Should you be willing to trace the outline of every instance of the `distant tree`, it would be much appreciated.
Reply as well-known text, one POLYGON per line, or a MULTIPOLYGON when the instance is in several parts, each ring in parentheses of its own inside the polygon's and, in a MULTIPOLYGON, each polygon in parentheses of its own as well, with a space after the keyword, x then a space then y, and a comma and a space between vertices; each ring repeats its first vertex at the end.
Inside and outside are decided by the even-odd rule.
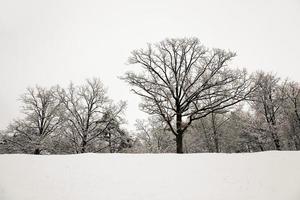
POLYGON ((284 92, 286 96, 287 97, 285 102, 284 103, 284 114, 285 112, 284 120, 287 127, 285 130, 286 133, 288 131, 289 135, 288 136, 290 140, 290 142, 289 140, 290 146, 294 146, 295 147, 290 149, 293 149, 300 150, 300 87, 299 83, 295 82, 288 82, 285 86, 284 88, 284 92))
MULTIPOLYGON (((247 111, 240 111, 232 113, 231 119, 228 125, 230 132, 235 133, 233 139, 231 147, 236 146, 239 148, 235 149, 239 152, 252 152, 263 151, 268 150, 269 143, 273 143, 268 134, 268 130, 264 128, 264 121, 257 117, 254 112, 253 114, 249 107, 247 111)), ((230 137, 226 139, 230 140, 230 137)))
POLYGON ((193 121, 203 118, 212 113, 217 113, 245 99, 255 88, 247 75, 246 71, 234 70, 228 67, 229 62, 236 54, 218 49, 214 49, 210 50, 201 45, 197 38, 184 38, 182 39, 167 39, 159 43, 153 45, 149 44, 147 48, 133 51, 129 61, 130 64, 139 64, 142 70, 141 73, 133 72, 127 72, 123 79, 133 87, 132 91, 143 98, 143 102, 140 107, 147 113, 153 115, 159 115, 176 138, 177 153, 183 153, 183 138, 184 134, 193 121), (212 101, 207 101, 209 97, 212 101))
POLYGON ((249 139, 244 137, 243 133, 246 127, 245 121, 249 122, 246 116, 247 112, 242 111, 243 105, 240 106, 235 106, 235 108, 223 113, 212 113, 204 118, 202 118, 194 122, 190 129, 188 131, 189 134, 186 137, 187 152, 195 153, 200 152, 222 152, 226 153, 241 152, 245 152, 249 150, 245 146, 244 141, 249 139))
POLYGON ((122 152, 127 153, 149 153, 145 147, 139 139, 140 138, 134 137, 132 137, 131 140, 131 144, 130 148, 125 148, 127 149, 122 150, 122 152))
POLYGON ((144 152, 151 153, 161 153, 172 152, 174 148, 175 142, 173 134, 171 133, 163 122, 160 117, 151 117, 147 119, 149 120, 137 120, 136 123, 137 137, 144 147, 144 152))
MULTIPOLYGON (((96 151, 99 152, 107 152, 111 153, 122 152, 123 150, 131 147, 132 140, 127 131, 120 126, 123 120, 120 116, 112 116, 116 114, 113 110, 110 110, 110 112, 108 112, 103 116, 102 120, 108 122, 109 122, 107 128, 103 130, 99 130, 99 132, 103 132, 103 138, 99 137, 100 140, 102 140, 106 141, 106 144, 101 148, 96 151)), ((116 110, 119 107, 115 107, 116 110)))
POLYGON ((300 85, 296 82, 289 82, 286 87, 285 89, 287 98, 291 106, 292 110, 294 113, 294 117, 297 122, 299 127, 300 127, 300 85))
POLYGON ((34 88, 28 88, 26 93, 22 95, 20 99, 23 105, 22 111, 25 116, 23 119, 15 120, 9 127, 9 137, 6 137, 6 141, 11 145, 19 148, 23 152, 38 154, 40 154, 42 150, 46 150, 44 145, 46 140, 51 136, 55 136, 55 132, 63 121, 62 117, 59 114, 61 107, 60 101, 55 98, 54 91, 53 89, 48 89, 37 86, 34 88))
POLYGON ((268 74, 261 72, 256 74, 259 81, 258 88, 254 94, 252 107, 253 107, 256 113, 256 118, 264 121, 266 126, 261 126, 260 129, 271 137, 273 142, 275 150, 281 150, 282 146, 278 130, 279 122, 279 118, 285 98, 284 92, 282 90, 279 83, 280 79, 274 75, 269 73, 268 74))
MULTIPOLYGON (((217 112, 216 113, 213 109, 210 114, 203 118, 199 119, 201 124, 201 127, 205 137, 206 146, 210 152, 220 152, 221 150, 220 140, 221 138, 225 123, 229 121, 230 120, 230 116, 228 114, 229 110, 228 109, 224 109, 217 112)), ((207 95, 207 100, 209 104, 213 103, 213 98, 215 98, 211 95, 207 95)))
POLYGON ((64 125, 64 134, 68 135, 71 141, 74 150, 78 153, 83 153, 89 151, 95 152, 102 148, 103 142, 106 143, 107 135, 112 134, 121 133, 114 130, 119 130, 118 127, 122 120, 121 115, 126 106, 126 102, 120 102, 117 106, 107 97, 105 88, 99 79, 93 79, 91 80, 86 80, 85 85, 75 86, 71 83, 67 90, 59 88, 57 90, 58 97, 62 103, 64 109, 64 113, 66 121, 64 125))
POLYGON ((207 148, 209 152, 222 152, 220 141, 223 135, 225 125, 230 120, 230 116, 225 113, 215 113, 213 112, 205 118, 201 119, 200 120, 197 131, 198 129, 199 131, 199 125, 200 125, 202 132, 205 137, 205 143, 207 148))

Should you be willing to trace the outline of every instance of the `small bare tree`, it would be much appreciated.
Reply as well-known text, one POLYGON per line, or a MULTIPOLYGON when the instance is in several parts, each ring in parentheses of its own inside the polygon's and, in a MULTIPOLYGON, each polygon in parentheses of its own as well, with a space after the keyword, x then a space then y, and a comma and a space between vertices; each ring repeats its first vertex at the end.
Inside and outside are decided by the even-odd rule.
POLYGON ((193 121, 203 118, 213 112, 216 113, 241 101, 246 98, 248 94, 252 92, 254 88, 245 71, 235 70, 228 68, 228 63, 236 54, 218 49, 210 50, 201 45, 197 38, 184 38, 182 39, 167 39, 159 43, 153 45, 149 44, 147 49, 141 49, 133 51, 129 61, 130 64, 138 64, 142 69, 141 73, 127 72, 123 79, 133 87, 132 91, 143 98, 143 102, 140 107, 147 113, 153 115, 158 115, 162 118, 176 138, 177 153, 183 153, 183 136, 187 129, 193 121), (209 97, 212 101, 207 101, 209 97))
MULTIPOLYGON (((121 118, 121 114, 124 110, 126 106, 126 102, 122 102, 118 105, 113 105, 112 101, 107 97, 105 88, 99 79, 86 80, 86 84, 79 86, 74 86, 72 83, 67 90, 58 88, 57 91, 58 96, 64 107, 65 111, 65 117, 66 121, 64 130, 65 134, 69 135, 73 144, 74 148, 77 153, 82 153, 86 152, 89 145, 95 145, 94 143, 100 139, 104 141, 108 129, 112 129, 112 125, 117 122, 120 122, 121 118)), ((95 146, 92 151, 98 151, 95 146)))
POLYGON ((135 126, 136 126, 137 134, 137 138, 142 144, 145 149, 146 152, 151 153, 163 153, 172 152, 175 146, 175 142, 173 137, 172 139, 172 133, 165 128, 167 128, 165 124, 161 118, 159 117, 151 117, 147 120, 137 120, 135 126))
POLYGON ((60 125, 63 120, 59 114, 61 105, 59 100, 55 99, 54 90, 52 89, 48 89, 37 86, 34 88, 28 88, 26 93, 22 95, 20 100, 23 104, 22 108, 25 118, 21 120, 15 120, 9 127, 10 132, 13 132, 14 136, 7 139, 13 144, 18 146, 25 151, 29 148, 33 148, 35 154, 39 154, 43 148, 42 143, 48 136, 53 134, 60 125))

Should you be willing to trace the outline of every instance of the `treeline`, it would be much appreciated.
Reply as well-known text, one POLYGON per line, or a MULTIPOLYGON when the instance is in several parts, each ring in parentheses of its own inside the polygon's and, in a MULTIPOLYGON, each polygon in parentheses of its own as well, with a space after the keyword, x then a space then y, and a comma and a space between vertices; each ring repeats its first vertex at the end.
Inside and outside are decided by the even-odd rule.
POLYGON ((95 152, 119 152, 123 149, 129 147, 131 141, 129 135, 126 130, 120 126, 124 121, 123 116, 123 112, 126 107, 126 102, 115 103, 107 96, 105 88, 99 79, 86 80, 84 85, 75 85, 71 83, 68 88, 65 89, 58 86, 49 89, 40 87, 30 88, 22 95, 20 99, 23 104, 22 112, 26 116, 22 119, 13 121, 2 136, 2 153, 30 153, 39 154, 43 153, 60 154, 76 153, 95 152))
POLYGON ((37 87, 28 89, 20 98, 23 105, 24 118, 13 121, 1 135, 0 153, 30 153, 39 154, 43 153, 58 154, 96 152, 159 153, 175 152, 180 153, 213 152, 252 152, 272 150, 300 150, 300 85, 296 82, 281 79, 272 73, 257 72, 249 75, 246 70, 233 69, 230 65, 230 61, 236 56, 234 53, 218 49, 209 49, 203 46, 197 38, 184 38, 182 39, 167 39, 155 44, 149 44, 147 48, 133 51, 129 59, 129 63, 140 67, 140 71, 128 72, 122 78, 131 86, 133 93, 141 97, 142 101, 140 108, 151 116, 146 120, 136 120, 136 132, 130 133, 124 128, 126 103, 122 102, 115 103, 108 97, 105 89, 99 79, 89 79, 82 85, 70 84, 68 88, 62 88, 58 86, 50 88, 37 87))

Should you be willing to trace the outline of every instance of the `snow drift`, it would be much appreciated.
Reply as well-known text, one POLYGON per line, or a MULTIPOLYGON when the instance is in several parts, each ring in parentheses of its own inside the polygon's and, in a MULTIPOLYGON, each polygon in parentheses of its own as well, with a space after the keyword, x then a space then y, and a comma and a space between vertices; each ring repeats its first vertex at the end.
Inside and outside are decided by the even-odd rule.
POLYGON ((263 152, 265 153, 241 154, 190 154, 186 155, 166 154, 155 155, 143 154, 136 155, 122 154, 94 154, 42 156, 26 155, 0 155, 0 200, 7 200, 269 200, 300 200, 300 152, 263 152))

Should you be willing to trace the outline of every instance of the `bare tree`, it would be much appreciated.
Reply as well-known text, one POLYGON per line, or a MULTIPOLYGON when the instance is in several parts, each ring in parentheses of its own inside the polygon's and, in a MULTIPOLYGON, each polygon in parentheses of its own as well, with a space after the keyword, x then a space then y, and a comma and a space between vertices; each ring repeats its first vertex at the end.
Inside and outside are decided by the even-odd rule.
POLYGON ((258 118, 262 115, 267 125, 267 131, 270 135, 274 144, 276 150, 282 150, 280 139, 278 132, 278 119, 284 102, 285 96, 279 84, 280 79, 275 76, 276 75, 270 74, 266 74, 261 72, 257 74, 257 79, 259 79, 258 89, 256 91, 253 98, 254 102, 253 106, 258 118))
POLYGON ((298 123, 298 124, 300 128, 300 85, 298 83, 294 82, 291 82, 287 84, 286 90, 286 94, 294 112, 295 118, 298 123))
POLYGON ((166 126, 163 122, 160 117, 151 117, 147 120, 137 120, 136 123, 137 137, 144 147, 146 149, 143 151, 150 153, 161 153, 172 152, 175 146, 174 147, 175 142, 172 133, 168 131, 166 126))
POLYGON ((210 151, 215 152, 221 152, 221 146, 220 141, 224 127, 225 123, 229 121, 231 116, 225 115, 225 113, 216 113, 212 112, 208 117, 209 117, 208 123, 207 121, 206 124, 207 128, 201 118, 201 124, 204 130, 207 146, 210 146, 210 151), (210 144, 213 143, 213 145, 210 144))
POLYGON ((270 150, 269 143, 272 143, 272 140, 270 140, 268 128, 265 128, 264 124, 264 120, 260 119, 262 118, 256 115, 258 114, 252 112, 252 111, 247 110, 249 111, 234 113, 234 119, 232 120, 233 124, 229 126, 231 127, 229 128, 237 127, 237 129, 240 140, 236 145, 240 145, 240 151, 243 152, 252 152, 270 150))
MULTIPOLYGON (((207 146, 210 146, 208 150, 215 152, 220 152, 220 139, 222 134, 221 133, 221 128, 230 118, 230 116, 226 115, 228 113, 228 109, 223 109, 216 112, 213 109, 210 114, 205 117, 206 118, 206 123, 204 123, 204 118, 200 119, 203 130, 207 144, 207 146), (210 145, 211 141, 209 140, 212 140, 213 145, 210 145)), ((212 105, 213 101, 214 96, 210 95, 210 92, 208 92, 207 97, 207 101, 212 105)))
POLYGON ((103 134, 103 137, 97 137, 101 140, 103 140, 107 142, 104 146, 99 149, 97 149, 97 152, 107 152, 114 153, 123 151, 123 150, 131 147, 132 140, 126 130, 121 127, 123 120, 120 116, 120 112, 124 111, 123 110, 123 106, 125 106, 125 102, 121 102, 118 106, 116 104, 115 106, 110 108, 102 118, 102 121, 107 123, 107 126, 105 126, 105 129, 97 130, 100 131, 98 132, 103 134))
POLYGON ((134 50, 129 60, 129 64, 139 64, 142 68, 141 73, 127 72, 123 79, 127 81, 133 87, 132 91, 143 98, 143 102, 140 107, 146 112, 152 115, 160 115, 171 131, 176 137, 177 153, 183 153, 183 136, 187 129, 193 121, 203 118, 213 112, 216 113, 243 100, 254 88, 245 71, 235 70, 228 68, 228 63, 236 54, 218 49, 210 50, 201 45, 197 38, 185 38, 181 39, 167 39, 159 43, 153 45, 149 44, 147 49, 134 50), (213 100, 208 102, 208 97, 213 100))
POLYGON ((245 124, 242 120, 244 112, 242 110, 243 108, 242 105, 238 107, 236 105, 234 111, 233 109, 227 112, 221 113, 212 113, 204 118, 201 119, 194 122, 191 127, 188 131, 188 135, 185 137, 187 141, 188 148, 188 152, 231 152, 229 153, 236 152, 245 151, 242 145, 243 140, 241 132, 245 129, 245 124))
POLYGON ((48 89, 37 86, 34 88, 28 88, 26 93, 22 95, 20 100, 23 104, 22 110, 25 116, 24 119, 16 120, 10 125, 9 130, 15 135, 6 139, 11 143, 18 146, 25 151, 29 148, 34 148, 34 154, 40 154, 43 149, 42 145, 43 141, 48 137, 46 136, 52 135, 63 121, 59 114, 61 103, 55 97, 53 89, 48 89))
POLYGON ((299 135, 300 129, 300 87, 298 83, 296 82, 288 82, 284 88, 284 92, 287 98, 285 103, 284 104, 285 120, 288 125, 289 132, 289 136, 291 139, 291 143, 295 143, 294 144, 296 150, 300 150, 300 133, 299 135))
POLYGON ((93 146, 96 142, 103 141, 106 133, 111 127, 113 123, 120 122, 122 113, 126 107, 126 103, 122 102, 118 105, 114 105, 111 100, 107 97, 105 88, 99 79, 93 79, 91 80, 86 80, 86 84, 79 86, 74 86, 72 83, 67 90, 58 88, 57 91, 58 96, 64 107, 65 111, 65 118, 67 119, 64 130, 66 134, 70 136, 74 148, 77 153, 82 153, 86 152, 89 145, 94 147, 92 151, 97 151, 98 146, 93 146))

